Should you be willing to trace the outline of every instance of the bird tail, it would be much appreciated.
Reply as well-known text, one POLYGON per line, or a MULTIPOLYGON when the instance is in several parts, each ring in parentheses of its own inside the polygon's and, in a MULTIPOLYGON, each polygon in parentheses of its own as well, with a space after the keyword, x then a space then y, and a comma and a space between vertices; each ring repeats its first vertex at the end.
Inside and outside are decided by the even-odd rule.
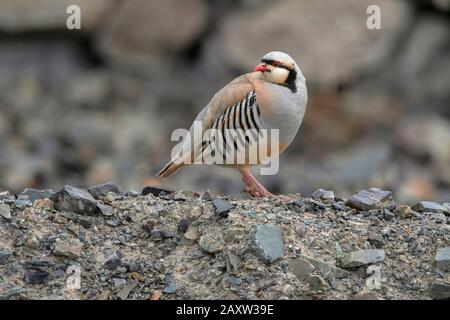
POLYGON ((156 175, 161 178, 166 178, 170 176, 180 169, 184 164, 183 163, 179 163, 177 164, 172 161, 169 161, 156 175))

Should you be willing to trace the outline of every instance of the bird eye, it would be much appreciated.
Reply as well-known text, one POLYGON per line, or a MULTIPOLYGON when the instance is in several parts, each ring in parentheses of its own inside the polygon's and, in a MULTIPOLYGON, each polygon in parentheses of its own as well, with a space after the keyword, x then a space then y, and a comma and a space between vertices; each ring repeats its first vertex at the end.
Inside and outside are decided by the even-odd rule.
POLYGON ((276 61, 275 61, 271 64, 275 67, 278 67, 282 64, 280 62, 276 61))

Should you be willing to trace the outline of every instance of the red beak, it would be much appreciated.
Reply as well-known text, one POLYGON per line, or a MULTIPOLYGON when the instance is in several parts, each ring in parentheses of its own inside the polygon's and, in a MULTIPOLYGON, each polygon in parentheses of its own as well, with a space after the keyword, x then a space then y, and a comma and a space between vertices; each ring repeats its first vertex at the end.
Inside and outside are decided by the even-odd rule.
POLYGON ((262 64, 260 64, 256 66, 255 71, 260 72, 266 72, 270 70, 267 66, 268 65, 262 64))

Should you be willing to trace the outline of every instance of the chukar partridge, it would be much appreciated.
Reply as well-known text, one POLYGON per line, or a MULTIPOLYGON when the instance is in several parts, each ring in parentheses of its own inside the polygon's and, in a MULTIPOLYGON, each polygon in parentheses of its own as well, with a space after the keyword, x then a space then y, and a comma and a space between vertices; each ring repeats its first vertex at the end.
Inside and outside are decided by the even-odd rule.
MULTIPOLYGON (((263 57, 260 64, 256 66, 255 71, 238 77, 216 93, 210 102, 198 115, 189 131, 190 139, 184 139, 180 149, 173 155, 171 160, 157 175, 162 178, 166 178, 184 166, 193 163, 203 162, 204 157, 214 155, 215 151, 222 146, 224 151, 219 158, 223 157, 224 163, 212 163, 236 168, 240 173, 250 195, 257 197, 273 195, 262 186, 251 173, 251 167, 269 161, 284 151, 294 138, 303 120, 307 102, 307 90, 304 76, 296 62, 286 53, 275 51, 267 54, 263 57), (278 144, 277 149, 266 145, 266 156, 258 154, 255 162, 248 161, 255 152, 252 146, 261 146, 260 132, 264 129, 271 132, 274 128, 278 130, 278 144), (221 132, 232 130, 240 133, 231 142, 228 135, 223 135, 223 139, 212 139, 210 133, 215 130, 221 132), (230 158, 227 152, 231 150, 235 151, 230 158)), ((266 139, 264 143, 268 143, 271 139, 266 139)))

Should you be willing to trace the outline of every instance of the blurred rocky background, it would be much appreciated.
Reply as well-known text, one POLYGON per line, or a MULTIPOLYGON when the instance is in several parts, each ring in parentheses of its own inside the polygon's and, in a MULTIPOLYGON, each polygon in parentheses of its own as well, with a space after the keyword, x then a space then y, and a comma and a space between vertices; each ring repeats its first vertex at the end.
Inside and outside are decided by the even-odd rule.
MULTIPOLYGON (((260 178, 274 192, 307 194, 320 187, 333 190, 342 197, 369 186, 392 190, 399 201, 414 202, 421 200, 450 202, 450 1, 352 0, 235 0, 231 1, 213 0, 37 0, 0 0, 0 190, 20 191, 26 187, 59 189, 64 183, 83 187, 111 180, 117 181, 126 189, 139 189, 145 185, 161 183, 153 176, 169 157, 174 143, 169 141, 171 132, 178 127, 187 128, 196 114, 220 88, 239 74, 251 71, 264 53, 274 50, 286 51, 296 59, 308 80, 310 99, 306 116, 297 138, 281 159, 279 175, 260 178), (82 30, 69 31, 66 27, 66 8, 71 4, 80 5, 82 30), (381 6, 382 30, 367 30, 367 8, 371 3, 381 6)), ((171 188, 207 189, 225 194, 238 193, 243 188, 238 174, 228 169, 197 166, 181 172, 162 183, 171 188)))

